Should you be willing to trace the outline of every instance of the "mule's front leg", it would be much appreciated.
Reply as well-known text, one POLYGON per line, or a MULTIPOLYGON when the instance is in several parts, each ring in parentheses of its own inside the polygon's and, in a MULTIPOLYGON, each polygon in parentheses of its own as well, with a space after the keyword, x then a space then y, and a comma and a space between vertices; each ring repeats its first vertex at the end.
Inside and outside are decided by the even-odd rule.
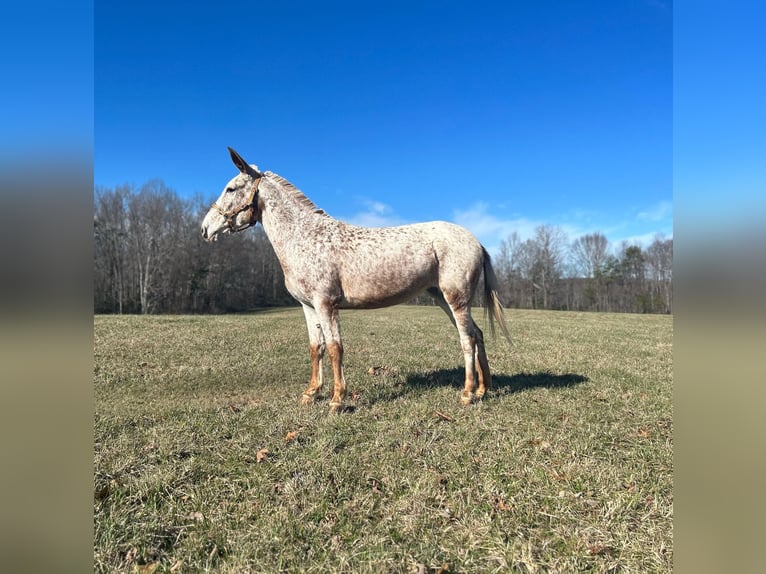
POLYGON ((311 378, 308 386, 301 396, 301 404, 312 404, 323 387, 323 370, 322 361, 325 349, 325 345, 311 343, 310 350, 312 369, 311 378))
POLYGON ((322 329, 315 310, 305 305, 303 307, 309 335, 311 360, 312 370, 310 382, 307 389, 301 394, 301 403, 306 404, 312 404, 315 398, 322 388, 323 384, 323 369, 322 361, 325 351, 325 344, 322 329))
POLYGON ((333 371, 334 382, 332 398, 330 404, 330 412, 340 412, 343 407, 343 402, 346 392, 346 386, 343 368, 343 347, 341 339, 339 313, 338 309, 331 302, 322 302, 316 308, 318 317, 327 341, 327 351, 329 355, 333 371))
POLYGON ((343 370, 343 347, 341 341, 331 341, 328 346, 328 351, 333 369, 334 381, 333 393, 330 405, 330 412, 340 412, 343 407, 343 402, 346 392, 346 385, 343 370))

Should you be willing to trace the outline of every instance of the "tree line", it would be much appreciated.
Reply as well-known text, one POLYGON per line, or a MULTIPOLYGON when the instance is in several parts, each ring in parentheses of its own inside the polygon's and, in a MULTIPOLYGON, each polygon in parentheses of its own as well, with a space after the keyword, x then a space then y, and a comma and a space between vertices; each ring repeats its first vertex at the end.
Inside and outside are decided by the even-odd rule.
MULTIPOLYGON (((160 180, 152 180, 140 186, 128 184, 111 188, 97 186, 94 196, 94 312, 99 313, 215 313, 245 311, 260 307, 296 304, 284 286, 283 273, 272 248, 260 226, 244 232, 225 236, 215 243, 204 242, 200 235, 200 222, 209 208, 199 199, 184 199, 160 180)), ((533 237, 524 241, 513 232, 492 257, 501 287, 501 298, 507 307, 545 309, 654 313, 672 313, 672 240, 658 236, 648 248, 625 243, 613 248, 602 233, 587 234, 570 242, 564 231, 556 226, 544 225, 537 228, 533 237)), ((430 296, 419 296, 412 303, 431 304, 430 296)))
POLYGON ((598 232, 584 235, 570 242, 561 227, 547 225, 538 226, 532 238, 522 241, 515 232, 503 241, 494 259, 495 268, 502 287, 501 297, 507 306, 523 308, 645 313, 672 313, 673 294, 672 281, 673 240, 658 235, 647 248, 625 242, 612 248, 604 235, 598 232))
POLYGON ((204 206, 200 200, 184 200, 159 180, 153 180, 139 187, 127 184, 113 188, 96 187, 94 199, 94 312, 99 313, 217 313, 242 311, 259 307, 289 304, 294 301, 285 288, 283 274, 272 248, 260 226, 253 231, 229 235, 212 244, 201 240, 200 223, 209 206, 204 206))

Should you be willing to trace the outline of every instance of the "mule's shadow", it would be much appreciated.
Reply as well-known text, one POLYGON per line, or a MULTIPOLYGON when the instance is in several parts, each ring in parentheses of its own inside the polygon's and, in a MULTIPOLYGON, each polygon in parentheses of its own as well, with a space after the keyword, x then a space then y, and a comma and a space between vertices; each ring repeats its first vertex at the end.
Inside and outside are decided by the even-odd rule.
MULTIPOLYGON (((549 372, 539 372, 535 373, 520 373, 512 375, 492 373, 492 388, 487 396, 511 394, 537 388, 546 388, 550 389, 574 387, 589 380, 586 376, 572 373, 556 374, 549 372)), ((464 368, 454 368, 427 372, 413 373, 408 375, 404 384, 404 389, 423 389, 444 386, 452 386, 459 390, 463 388, 465 373, 464 368)))

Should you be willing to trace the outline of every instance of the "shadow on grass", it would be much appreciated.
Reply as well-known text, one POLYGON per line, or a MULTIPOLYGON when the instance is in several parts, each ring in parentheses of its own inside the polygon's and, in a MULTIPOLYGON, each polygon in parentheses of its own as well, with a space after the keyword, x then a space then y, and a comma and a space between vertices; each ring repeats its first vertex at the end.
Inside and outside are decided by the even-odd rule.
MULTIPOLYGON (((450 368, 431 371, 411 373, 404 377, 394 373, 389 373, 384 370, 369 372, 360 394, 363 398, 363 403, 369 405, 382 402, 388 402, 412 396, 421 396, 428 390, 450 386, 456 390, 463 390, 465 370, 461 367, 450 368)), ((520 373, 512 375, 493 373, 492 387, 483 400, 490 400, 536 388, 559 389, 570 388, 589 381, 588 377, 574 373, 556 374, 549 372, 538 372, 534 373, 520 373)), ((325 400, 327 396, 316 400, 325 400)))
MULTIPOLYGON (((520 392, 536 388, 546 388, 550 389, 574 387, 589 380, 586 376, 572 373, 558 374, 547 372, 538 372, 536 373, 520 373, 512 375, 497 374, 493 373, 491 394, 502 395, 520 392)), ((463 368, 453 368, 421 373, 410 374, 406 379, 403 390, 431 388, 441 386, 451 386, 459 389, 463 388, 465 372, 463 368)))

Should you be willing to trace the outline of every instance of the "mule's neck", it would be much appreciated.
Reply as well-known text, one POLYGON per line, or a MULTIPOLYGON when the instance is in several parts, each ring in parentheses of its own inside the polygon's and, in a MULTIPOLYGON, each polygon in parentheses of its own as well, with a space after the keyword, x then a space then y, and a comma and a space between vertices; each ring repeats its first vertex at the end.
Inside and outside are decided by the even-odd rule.
POLYGON ((286 255, 297 247, 308 242, 315 236, 318 227, 330 225, 335 221, 320 210, 304 195, 290 184, 275 174, 267 173, 264 181, 259 190, 259 200, 261 211, 261 223, 278 257, 284 266, 286 255))

